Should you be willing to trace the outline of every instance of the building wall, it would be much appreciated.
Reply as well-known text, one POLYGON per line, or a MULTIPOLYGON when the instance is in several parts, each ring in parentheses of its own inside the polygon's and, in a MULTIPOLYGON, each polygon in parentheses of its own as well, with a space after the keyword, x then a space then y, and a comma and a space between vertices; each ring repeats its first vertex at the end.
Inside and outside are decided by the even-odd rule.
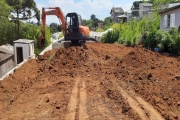
POLYGON ((111 19, 113 20, 115 12, 114 9, 111 13, 111 19))
POLYGON ((13 55, 8 58, 0 62, 0 78, 8 72, 13 68, 15 67, 14 59, 14 55, 13 55))
POLYGON ((180 25, 180 8, 176 9, 163 13, 161 16, 160 29, 163 30, 168 30, 169 31, 173 28, 169 27, 165 27, 164 24, 165 26, 164 19, 165 14, 166 15, 175 14, 175 27, 177 27, 177 29, 180 25))
POLYGON ((114 23, 116 20, 116 14, 114 10, 113 10, 111 14, 111 18, 114 23))
POLYGON ((103 27, 103 23, 98 23, 98 28, 102 28, 103 27))
POLYGON ((139 11, 140 9, 139 13, 139 17, 142 18, 147 15, 148 15, 148 11, 151 10, 151 6, 144 6, 141 2, 139 5, 139 11))
POLYGON ((114 9, 111 13, 111 18, 113 22, 119 22, 119 18, 118 20, 117 16, 123 15, 123 13, 115 13, 114 9))
POLYGON ((29 51, 29 56, 34 56, 34 43, 30 43, 29 46, 30 50, 29 51))

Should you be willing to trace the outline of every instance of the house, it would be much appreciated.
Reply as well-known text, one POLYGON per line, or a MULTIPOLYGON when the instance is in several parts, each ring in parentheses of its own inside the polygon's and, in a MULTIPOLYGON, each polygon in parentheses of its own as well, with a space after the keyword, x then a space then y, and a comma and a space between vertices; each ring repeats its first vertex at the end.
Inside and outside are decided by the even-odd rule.
POLYGON ((122 19, 121 15, 125 14, 124 13, 124 10, 120 7, 113 7, 110 12, 112 21, 115 22, 119 22, 121 18, 122 19))
POLYGON ((180 19, 179 21, 180 17, 180 5, 178 5, 168 8, 165 9, 160 12, 161 16, 160 28, 161 30, 165 30, 169 31, 173 28, 171 27, 178 27, 176 28, 180 29, 180 19))
POLYGON ((143 18, 143 17, 148 15, 150 12, 151 14, 152 4, 150 3, 139 3, 139 18, 143 18))
POLYGON ((128 19, 129 21, 132 16, 132 11, 126 11, 125 13, 127 17, 127 21, 128 19))
POLYGON ((34 58, 35 57, 34 50, 34 40, 23 39, 19 39, 19 40, 14 41, 14 60, 16 64, 20 64, 22 62, 26 59, 30 58, 34 58))
POLYGON ((13 68, 15 67, 14 56, 13 46, 9 45, 3 45, 1 46, 0 47, 0 78, 8 72, 13 68))

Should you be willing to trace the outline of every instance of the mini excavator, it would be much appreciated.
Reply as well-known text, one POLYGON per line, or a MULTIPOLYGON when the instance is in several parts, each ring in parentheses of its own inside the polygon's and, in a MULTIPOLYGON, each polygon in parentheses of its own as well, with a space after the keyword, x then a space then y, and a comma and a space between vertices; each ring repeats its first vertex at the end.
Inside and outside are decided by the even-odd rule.
POLYGON ((86 41, 90 40, 92 41, 96 41, 96 40, 90 37, 90 32, 88 27, 86 26, 82 26, 82 20, 80 15, 74 12, 70 13, 67 14, 65 19, 63 12, 59 7, 50 7, 48 8, 42 8, 42 35, 39 37, 38 42, 38 48, 39 48, 43 49, 44 47, 45 42, 46 20, 46 16, 49 15, 53 15, 57 16, 59 20, 60 20, 62 24, 61 25, 61 29, 64 36, 64 41, 69 41, 73 44, 71 45, 75 45, 83 43, 83 45, 86 41), (46 12, 45 9, 48 9, 46 12))

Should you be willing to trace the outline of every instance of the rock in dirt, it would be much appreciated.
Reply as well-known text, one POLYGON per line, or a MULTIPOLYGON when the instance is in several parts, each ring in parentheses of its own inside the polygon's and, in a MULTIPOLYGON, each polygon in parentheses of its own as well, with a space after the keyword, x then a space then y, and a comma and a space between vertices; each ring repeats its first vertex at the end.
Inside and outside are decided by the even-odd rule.
POLYGON ((110 56, 106 55, 105 57, 105 61, 106 60, 110 59, 110 56))
POLYGON ((179 106, 180 108, 180 100, 177 104, 177 106, 179 106))
POLYGON ((180 80, 180 75, 177 75, 173 77, 176 78, 178 80, 180 80))
POLYGON ((152 76, 152 73, 149 73, 147 77, 149 80, 152 76))
POLYGON ((60 106, 56 106, 56 109, 60 109, 60 106))
POLYGON ((47 103, 50 101, 47 97, 46 102, 47 103))

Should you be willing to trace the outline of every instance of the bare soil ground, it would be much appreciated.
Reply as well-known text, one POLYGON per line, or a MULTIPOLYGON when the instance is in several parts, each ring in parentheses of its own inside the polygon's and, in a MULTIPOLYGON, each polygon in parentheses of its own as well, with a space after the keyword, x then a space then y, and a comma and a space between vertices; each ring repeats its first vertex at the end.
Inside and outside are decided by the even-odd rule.
POLYGON ((140 47, 135 47, 133 48, 122 45, 95 43, 87 43, 87 50, 80 47, 72 47, 55 51, 53 50, 47 52, 36 60, 30 60, 26 63, 13 74, 1 81, 0 82, 0 119, 5 120, 62 120, 132 120, 176 120, 180 119, 180 78, 175 75, 180 75, 180 57, 172 57, 147 50, 140 47))

